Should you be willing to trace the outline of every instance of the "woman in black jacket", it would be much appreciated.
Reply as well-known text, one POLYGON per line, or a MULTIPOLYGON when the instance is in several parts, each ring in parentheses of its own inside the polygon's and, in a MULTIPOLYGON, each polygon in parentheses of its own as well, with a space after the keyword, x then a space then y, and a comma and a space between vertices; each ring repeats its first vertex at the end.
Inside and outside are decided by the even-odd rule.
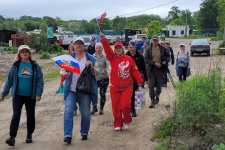
MULTIPOLYGON (((139 53, 136 49, 136 45, 134 41, 130 41, 128 45, 128 52, 125 54, 127 55, 131 57, 132 57, 136 64, 139 71, 144 77, 144 79, 143 79, 148 85, 148 80, 146 68, 144 57, 143 55, 139 53)), ((136 117, 137 115, 135 109, 135 91, 137 91, 138 87, 138 85, 136 81, 137 80, 134 80, 133 89, 133 94, 131 98, 132 113, 132 117, 136 117)))

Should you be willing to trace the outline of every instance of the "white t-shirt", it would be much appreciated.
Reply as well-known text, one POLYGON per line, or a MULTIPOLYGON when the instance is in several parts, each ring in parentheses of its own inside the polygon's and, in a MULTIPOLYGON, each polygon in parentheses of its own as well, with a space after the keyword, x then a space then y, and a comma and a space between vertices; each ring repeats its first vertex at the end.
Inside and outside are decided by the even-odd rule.
MULTIPOLYGON (((70 86, 70 90, 76 92, 76 89, 77 81, 80 76, 80 74, 74 73, 73 72, 72 79, 70 86)), ((79 61, 78 61, 80 69, 81 74, 83 70, 84 70, 86 61, 87 61, 86 57, 83 58, 79 61)), ((76 57, 75 59, 77 59, 76 57)))

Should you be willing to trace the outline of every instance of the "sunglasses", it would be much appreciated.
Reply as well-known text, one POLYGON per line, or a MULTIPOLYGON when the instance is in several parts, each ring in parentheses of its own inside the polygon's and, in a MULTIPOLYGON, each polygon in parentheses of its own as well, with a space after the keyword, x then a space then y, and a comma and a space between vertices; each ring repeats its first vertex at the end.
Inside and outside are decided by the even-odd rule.
POLYGON ((84 43, 74 43, 74 45, 84 45, 84 43))
POLYGON ((20 53, 29 53, 29 50, 21 50, 20 53))

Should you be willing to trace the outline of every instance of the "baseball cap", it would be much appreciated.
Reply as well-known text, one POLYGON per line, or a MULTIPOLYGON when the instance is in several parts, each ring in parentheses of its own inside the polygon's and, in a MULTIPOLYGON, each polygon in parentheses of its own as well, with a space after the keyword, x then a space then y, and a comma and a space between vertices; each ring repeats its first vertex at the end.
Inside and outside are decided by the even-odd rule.
POLYGON ((114 44, 114 48, 117 46, 119 46, 123 47, 123 44, 121 42, 117 42, 114 44))
POLYGON ((159 40, 157 35, 153 35, 151 39, 154 40, 159 40))
POLYGON ((91 41, 95 41, 96 40, 94 36, 93 38, 92 36, 91 41))
POLYGON ((184 44, 180 44, 180 48, 182 46, 186 47, 185 46, 184 44))
POLYGON ((84 43, 84 39, 80 37, 76 37, 73 41, 73 43, 74 43, 78 41, 80 41, 84 43))
POLYGON ((135 45, 137 44, 135 42, 131 40, 132 41, 129 41, 128 45, 136 46, 135 45))
POLYGON ((150 44, 150 40, 148 39, 146 39, 145 42, 146 44, 150 44))
POLYGON ((28 49, 30 52, 30 47, 27 45, 20 45, 18 49, 18 52, 23 49, 28 49))

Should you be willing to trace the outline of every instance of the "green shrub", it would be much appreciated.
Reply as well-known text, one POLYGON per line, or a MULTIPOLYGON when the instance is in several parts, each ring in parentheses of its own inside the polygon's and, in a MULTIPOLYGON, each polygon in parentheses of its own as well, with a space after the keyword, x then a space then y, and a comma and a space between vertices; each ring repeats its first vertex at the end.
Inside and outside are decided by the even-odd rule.
POLYGON ((55 71, 53 72, 49 72, 51 73, 44 74, 44 82, 52 81, 50 80, 60 76, 60 72, 59 71, 55 71))
POLYGON ((225 150, 225 145, 222 143, 219 144, 221 145, 216 145, 216 144, 212 146, 212 150, 225 150))
POLYGON ((210 72, 209 77, 204 77, 200 75, 195 75, 192 79, 182 83, 178 84, 178 92, 176 96, 177 102, 177 118, 176 118, 179 123, 181 128, 193 131, 199 131, 200 135, 205 134, 205 129, 211 124, 220 122, 224 119, 224 115, 220 116, 223 112, 224 114, 225 92, 220 89, 224 89, 224 81, 222 81, 221 73, 221 69, 218 68, 210 72))
POLYGON ((40 57, 40 59, 50 59, 50 58, 49 54, 45 53, 42 53, 40 57))

